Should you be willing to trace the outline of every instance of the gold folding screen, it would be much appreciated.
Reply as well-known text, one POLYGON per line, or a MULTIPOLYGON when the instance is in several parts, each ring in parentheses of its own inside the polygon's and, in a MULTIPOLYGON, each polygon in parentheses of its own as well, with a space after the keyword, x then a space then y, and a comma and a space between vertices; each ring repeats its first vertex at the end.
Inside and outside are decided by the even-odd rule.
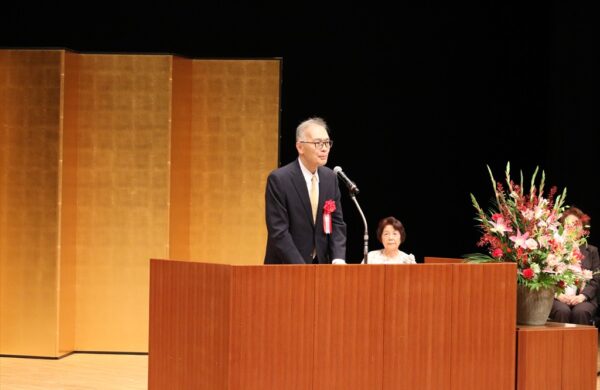
POLYGON ((58 308, 58 355, 61 356, 75 349, 75 318, 76 295, 77 207, 77 156, 78 109, 79 97, 78 90, 79 68, 79 57, 72 53, 64 53, 61 105, 61 121, 62 129, 60 142, 61 154, 59 161, 59 192, 60 196, 59 209, 59 230, 60 234, 59 245, 59 277, 57 282, 59 291, 58 298, 59 303, 58 308))
POLYGON ((149 257, 240 264, 261 264, 266 234, 264 223, 264 187, 267 174, 277 166, 279 107, 279 60, 193 60, 164 55, 91 55, 52 50, 30 51, 0 50, 0 253, 0 354, 58 356, 74 350, 103 351, 147 351, 149 257))
POLYGON ((191 258, 207 262, 215 262, 231 264, 260 264, 264 254, 265 246, 255 244, 265 242, 266 234, 264 215, 264 206, 264 189, 267 173, 277 165, 277 159, 279 100, 279 63, 275 61, 194 61, 193 66, 191 134, 191 163, 190 250, 191 258))
POLYGON ((148 296, 148 258, 167 256, 168 239, 169 167, 169 133, 171 58, 167 56, 121 55, 81 55, 79 74, 77 209, 76 326, 76 349, 81 350, 136 351, 146 344, 148 308, 144 303, 148 296))
POLYGON ((0 51, 0 117, 2 121, 0 129, 0 344, 2 354, 43 355, 55 355, 58 348, 57 329, 58 317, 58 246, 60 130, 60 113, 62 56, 60 52, 40 51, 26 51, 22 52, 0 51))

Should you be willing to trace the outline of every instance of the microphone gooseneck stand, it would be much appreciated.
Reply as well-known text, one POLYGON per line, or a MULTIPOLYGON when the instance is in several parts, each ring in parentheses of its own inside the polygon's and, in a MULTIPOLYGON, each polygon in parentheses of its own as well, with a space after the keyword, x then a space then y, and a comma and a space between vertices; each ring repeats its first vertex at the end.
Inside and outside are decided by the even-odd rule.
POLYGON ((356 201, 356 196, 355 192, 351 191, 350 192, 350 196, 353 201, 355 204, 362 218, 364 226, 364 243, 363 256, 364 264, 368 264, 368 243, 369 239, 368 232, 367 222, 363 212, 357 200, 356 201))
POLYGON ((356 194, 358 194, 359 190, 355 183, 353 182, 345 175, 340 166, 335 166, 333 172, 344 182, 348 189, 350 197, 356 206, 362 218, 364 226, 364 243, 363 258, 364 264, 368 264, 368 231, 367 222, 363 212, 356 198, 356 194))

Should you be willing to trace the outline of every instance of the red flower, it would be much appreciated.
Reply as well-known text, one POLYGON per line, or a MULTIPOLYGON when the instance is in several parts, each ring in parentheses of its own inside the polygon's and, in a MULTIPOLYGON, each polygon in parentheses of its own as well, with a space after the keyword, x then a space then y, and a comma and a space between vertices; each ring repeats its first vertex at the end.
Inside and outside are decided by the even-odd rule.
POLYGON ((493 221, 497 222, 499 218, 504 218, 503 215, 504 214, 496 213, 494 214, 493 214, 491 218, 492 218, 493 221))
POLYGON ((495 258, 499 258, 502 257, 503 253, 502 249, 498 248, 497 248, 492 252, 492 256, 495 258))
POLYGON ((336 205, 334 200, 330 199, 328 200, 326 200, 323 209, 325 213, 327 213, 331 214, 332 213, 336 210, 336 205))
POLYGON ((534 276, 534 271, 530 268, 526 268, 528 269, 523 270, 523 277, 529 280, 533 278, 534 276))

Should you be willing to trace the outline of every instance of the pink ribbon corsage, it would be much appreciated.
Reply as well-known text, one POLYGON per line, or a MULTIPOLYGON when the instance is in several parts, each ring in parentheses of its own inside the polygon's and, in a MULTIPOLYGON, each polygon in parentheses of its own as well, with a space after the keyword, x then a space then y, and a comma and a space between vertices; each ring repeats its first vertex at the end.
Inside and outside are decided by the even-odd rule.
POLYGON ((323 209, 323 226, 325 234, 331 234, 332 226, 332 222, 331 215, 336 209, 336 205, 334 200, 330 199, 325 201, 323 209))

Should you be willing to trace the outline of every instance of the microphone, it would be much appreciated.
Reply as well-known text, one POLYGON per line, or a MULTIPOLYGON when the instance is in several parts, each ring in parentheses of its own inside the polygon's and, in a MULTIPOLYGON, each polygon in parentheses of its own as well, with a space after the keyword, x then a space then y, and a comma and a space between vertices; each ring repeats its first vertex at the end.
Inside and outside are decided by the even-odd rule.
POLYGON ((335 166, 333 170, 340 179, 344 182, 348 189, 351 194, 354 195, 359 193, 359 190, 355 183, 350 180, 342 170, 342 168, 338 166, 335 166))

